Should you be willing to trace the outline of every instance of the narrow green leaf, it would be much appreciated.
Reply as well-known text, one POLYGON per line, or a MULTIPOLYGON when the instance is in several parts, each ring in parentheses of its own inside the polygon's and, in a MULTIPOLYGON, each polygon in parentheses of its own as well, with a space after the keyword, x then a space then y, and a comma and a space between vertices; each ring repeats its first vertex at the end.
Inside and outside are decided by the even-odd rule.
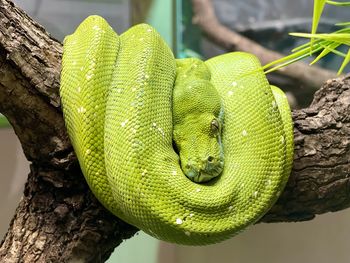
POLYGON ((289 60, 292 60, 299 57, 304 55, 305 54, 309 54, 310 51, 309 48, 306 48, 306 49, 295 52, 289 55, 276 60, 269 63, 263 66, 264 69, 268 68, 274 65, 284 63, 289 60))
POLYGON ((337 26, 350 26, 350 22, 341 22, 339 23, 334 24, 337 26))
MULTIPOLYGON (((323 11, 326 1, 327 0, 314 0, 313 15, 312 23, 312 27, 311 34, 315 34, 317 30, 321 15, 323 11)), ((310 46, 311 50, 310 50, 311 52, 312 48, 314 40, 312 37, 310 41, 310 46)))
MULTIPOLYGON (((291 54, 287 56, 271 62, 263 66, 265 73, 268 73, 282 68, 283 67, 293 63, 320 51, 322 52, 309 64, 315 64, 317 61, 331 52, 337 55, 342 57, 346 57, 348 55, 335 49, 339 46, 343 44, 350 45, 350 28, 346 27, 329 34, 320 34, 298 33, 290 33, 290 35, 295 36, 304 37, 314 39, 312 44, 310 39, 310 41, 293 49, 291 54)), ((343 62, 347 64, 349 62, 343 62)))
POLYGON ((322 45, 323 49, 323 51, 309 64, 311 65, 315 64, 318 61, 325 56, 331 52, 335 52, 336 51, 335 49, 340 45, 342 44, 336 42, 334 43, 333 44, 332 42, 327 45, 322 45))
MULTIPOLYGON (((308 42, 295 48, 291 50, 291 52, 295 52, 306 47, 312 45, 310 44, 312 43, 308 42)), ((350 28, 343 28, 341 29, 336 31, 331 34, 346 33, 350 33, 350 28)), ((315 39, 314 41, 314 45, 315 44, 319 43, 325 40, 320 39, 315 39)), ((289 35, 294 36, 296 34, 298 34, 298 32, 291 32, 293 33, 289 33, 289 35)), ((327 43, 323 43, 323 45, 325 44, 327 43)))
MULTIPOLYGON (((305 48, 309 48, 311 44, 309 43, 311 42, 308 42, 292 49, 291 52, 296 52, 305 48)), ((314 45, 318 44, 321 41, 325 41, 323 40, 317 39, 314 41, 314 45)), ((289 33, 292 34, 294 33, 289 33)))
POLYGON ((312 50, 308 47, 293 53, 289 55, 279 59, 271 62, 263 66, 263 70, 268 70, 264 73, 268 73, 279 69, 295 62, 303 59, 318 51, 322 50, 322 48, 319 44, 315 45, 312 50), (272 69, 267 69, 270 68, 272 69))
POLYGON ((331 5, 338 6, 350 6, 350 2, 344 2, 330 1, 326 1, 326 3, 331 5))
POLYGON ((295 62, 305 58, 309 56, 309 53, 306 53, 302 55, 286 61, 274 67, 272 67, 272 68, 265 71, 265 74, 267 74, 273 71, 275 71, 291 64, 295 62))
POLYGON ((333 33, 327 34, 318 34, 300 33, 293 33, 290 35, 301 37, 309 38, 313 39, 314 38, 328 40, 335 42, 341 43, 343 44, 350 45, 350 34, 348 33, 341 33, 337 34, 333 33))
POLYGON ((337 74, 340 75, 343 71, 347 64, 349 64, 350 60, 350 48, 349 48, 346 56, 343 61, 342 65, 341 65, 340 69, 339 69, 337 74))

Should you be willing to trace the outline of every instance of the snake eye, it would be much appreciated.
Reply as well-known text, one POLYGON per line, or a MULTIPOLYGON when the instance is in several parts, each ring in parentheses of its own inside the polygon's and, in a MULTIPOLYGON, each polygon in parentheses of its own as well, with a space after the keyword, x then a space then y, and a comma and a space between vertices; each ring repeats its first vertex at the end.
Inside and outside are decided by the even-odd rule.
POLYGON ((217 119, 213 119, 211 122, 211 131, 215 134, 217 134, 220 130, 220 125, 218 120, 217 119))

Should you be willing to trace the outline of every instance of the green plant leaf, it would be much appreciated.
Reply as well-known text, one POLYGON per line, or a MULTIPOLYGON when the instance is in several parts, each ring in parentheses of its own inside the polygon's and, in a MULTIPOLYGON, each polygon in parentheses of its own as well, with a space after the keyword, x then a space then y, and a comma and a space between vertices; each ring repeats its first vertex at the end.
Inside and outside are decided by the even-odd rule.
POLYGON ((339 23, 334 24, 337 26, 350 26, 350 22, 341 22, 339 23))
POLYGON ((339 69, 337 74, 340 75, 343 71, 346 65, 349 64, 350 60, 350 48, 349 48, 345 58, 344 59, 342 64, 340 68, 339 69))
POLYGON ((295 36, 309 38, 313 39, 314 38, 326 40, 329 40, 333 42, 337 42, 343 44, 349 45, 350 47, 350 34, 348 33, 336 33, 322 34, 318 34, 300 33, 290 33, 290 35, 295 36))
POLYGON ((299 50, 289 55, 279 59, 271 62, 263 66, 263 70, 264 69, 266 74, 271 72, 282 68, 297 61, 301 60, 307 57, 311 54, 315 53, 319 51, 323 48, 320 43, 323 41, 317 41, 314 45, 313 49, 311 51, 310 43, 307 43, 303 49, 299 49, 299 50))
POLYGON ((318 26, 325 4, 329 4, 337 6, 350 6, 350 2, 343 2, 324 0, 314 0, 312 27, 311 33, 290 33, 290 35, 299 37, 310 38, 310 41, 293 49, 291 54, 277 60, 271 62, 263 66, 263 70, 267 73, 280 69, 288 65, 321 51, 321 53, 309 64, 312 65, 331 52, 339 56, 344 57, 343 63, 339 69, 338 74, 340 74, 344 69, 346 65, 350 63, 350 48, 346 54, 336 49, 341 45, 346 45, 350 46, 350 27, 350 22, 338 23, 335 25, 345 27, 330 34, 318 34, 316 33, 318 26))
MULTIPOLYGON (((293 58, 289 58, 285 60, 279 62, 281 63, 269 69, 265 70, 265 66, 263 67, 265 75, 271 72, 275 71, 291 64, 295 62, 305 58, 309 56, 309 54, 307 53, 304 54, 293 58)), ((270 67, 272 66, 271 64, 270 67)))
POLYGON ((335 49, 342 44, 335 42, 330 42, 330 43, 326 45, 322 45, 323 49, 322 52, 309 64, 312 65, 314 64, 322 58, 327 55, 331 52, 336 53, 336 51, 335 49))
MULTIPOLYGON (((314 0, 313 15, 312 23, 312 27, 311 34, 315 34, 317 30, 321 15, 323 11, 326 1, 327 0, 314 0)), ((312 37, 310 43, 311 51, 312 49, 312 48, 314 40, 312 37)))
POLYGON ((326 3, 331 5, 338 6, 350 6, 350 2, 343 2, 333 1, 329 1, 327 0, 326 3))

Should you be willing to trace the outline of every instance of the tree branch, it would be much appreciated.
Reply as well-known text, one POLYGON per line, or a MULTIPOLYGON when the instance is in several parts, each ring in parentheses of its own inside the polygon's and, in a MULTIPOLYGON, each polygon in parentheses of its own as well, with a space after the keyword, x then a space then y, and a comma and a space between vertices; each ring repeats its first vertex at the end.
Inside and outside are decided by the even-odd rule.
MULTIPOLYGON (((71 262, 78 259, 82 262, 104 262, 111 252, 123 239, 131 237, 137 230, 112 215, 99 204, 88 189, 79 167, 64 126, 58 94, 60 65, 62 45, 49 36, 46 31, 8 0, 0 0, 0 78, 0 112, 6 115, 18 135, 27 158, 32 161, 31 169, 22 199, 19 204, 7 234, 0 245, 0 262, 71 262)), ((350 201, 349 193, 350 127, 350 78, 328 81, 315 96, 314 101, 309 108, 293 112, 295 127, 295 154, 293 172, 285 190, 278 202, 261 221, 268 222, 304 220, 313 218, 315 214, 348 208, 350 201)))
POLYGON ((350 197, 349 193, 350 187, 350 74, 346 77, 327 81, 320 90, 316 92, 313 102, 308 108, 293 111, 295 152, 294 150, 294 162, 292 172, 286 187, 280 198, 274 206, 261 221, 268 222, 293 221, 311 220, 317 214, 341 210, 350 207, 350 197))
MULTIPOLYGON (((211 0, 192 0, 193 10, 194 13, 192 22, 200 27, 205 35, 215 43, 229 51, 243 51, 255 54, 260 60, 263 65, 283 57, 283 55, 277 52, 270 50, 247 38, 231 30, 227 27, 221 24, 216 17, 214 8, 211 0)), ((278 72, 293 79, 303 83, 305 86, 318 88, 322 85, 324 81, 335 77, 336 76, 335 72, 330 71, 314 66, 311 67, 301 62, 297 62, 279 70, 278 72)))
POLYGON ((24 152, 28 160, 32 161, 31 170, 24 191, 24 195, 19 204, 7 234, 1 244, 0 251, 0 261, 9 263, 24 262, 104 262, 115 248, 125 239, 130 237, 138 230, 115 217, 101 206, 89 190, 80 170, 66 131, 60 107, 59 89, 60 67, 62 48, 60 43, 48 35, 44 29, 8 0, 0 0, 0 111, 8 118, 21 142, 24 152))

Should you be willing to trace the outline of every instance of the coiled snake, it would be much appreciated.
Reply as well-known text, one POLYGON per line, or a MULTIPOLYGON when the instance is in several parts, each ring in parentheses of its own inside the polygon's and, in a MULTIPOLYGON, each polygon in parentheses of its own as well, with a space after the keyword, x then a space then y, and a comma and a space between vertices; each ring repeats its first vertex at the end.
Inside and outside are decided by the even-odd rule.
POLYGON ((255 222, 264 215, 277 199, 287 180, 291 169, 293 150, 292 122, 289 107, 284 94, 276 88, 271 88, 257 59, 252 54, 237 52, 218 56, 203 62, 197 59, 175 60, 171 51, 157 32, 151 26, 144 24, 134 26, 119 37, 104 19, 98 16, 90 16, 80 24, 75 33, 65 38, 60 90, 66 126, 84 175, 92 191, 103 205, 118 217, 159 239, 180 244, 197 245, 211 244, 227 239, 255 222))

